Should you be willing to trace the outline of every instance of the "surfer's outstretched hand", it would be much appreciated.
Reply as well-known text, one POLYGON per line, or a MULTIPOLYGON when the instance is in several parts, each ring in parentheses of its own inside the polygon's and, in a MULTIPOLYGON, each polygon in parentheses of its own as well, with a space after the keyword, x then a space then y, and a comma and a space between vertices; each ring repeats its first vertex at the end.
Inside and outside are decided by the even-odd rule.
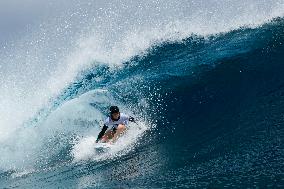
POLYGON ((135 121, 134 117, 129 116, 129 121, 131 122, 135 122, 135 121))

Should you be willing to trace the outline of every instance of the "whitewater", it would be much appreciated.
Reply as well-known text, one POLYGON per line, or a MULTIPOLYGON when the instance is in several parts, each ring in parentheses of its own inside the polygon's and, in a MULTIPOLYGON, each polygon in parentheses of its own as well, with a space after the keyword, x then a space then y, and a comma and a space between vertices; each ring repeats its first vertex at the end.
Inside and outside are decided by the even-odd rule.
POLYGON ((0 188, 185 188, 261 187, 280 188, 284 186, 283 173, 283 100, 284 85, 282 73, 283 68, 284 32, 284 0, 234 1, 227 0, 175 1, 160 0, 139 2, 127 1, 106 2, 102 1, 54 1, 41 1, 25 0, 20 2, 12 1, 0 1, 0 183, 0 188), (94 151, 95 140, 111 105, 119 106, 121 111, 135 117, 139 124, 130 123, 128 132, 106 153, 99 154, 94 151))

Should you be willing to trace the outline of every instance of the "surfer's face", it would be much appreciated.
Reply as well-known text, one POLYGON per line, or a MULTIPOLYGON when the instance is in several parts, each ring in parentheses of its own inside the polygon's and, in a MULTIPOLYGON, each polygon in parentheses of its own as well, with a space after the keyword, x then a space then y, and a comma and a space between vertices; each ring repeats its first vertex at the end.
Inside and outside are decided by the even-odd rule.
POLYGON ((115 113, 111 114, 112 118, 112 119, 117 120, 119 118, 120 114, 119 112, 117 113, 115 113))

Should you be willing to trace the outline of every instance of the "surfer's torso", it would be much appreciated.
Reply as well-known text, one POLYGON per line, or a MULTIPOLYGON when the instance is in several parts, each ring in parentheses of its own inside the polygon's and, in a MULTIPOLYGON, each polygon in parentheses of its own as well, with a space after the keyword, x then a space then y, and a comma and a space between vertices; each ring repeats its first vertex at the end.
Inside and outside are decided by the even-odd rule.
POLYGON ((126 126, 128 125, 129 117, 129 116, 123 113, 120 113, 120 116, 118 120, 112 120, 111 117, 109 117, 105 120, 104 125, 108 127, 109 129, 112 128, 118 128, 116 127, 120 124, 122 124, 126 126))

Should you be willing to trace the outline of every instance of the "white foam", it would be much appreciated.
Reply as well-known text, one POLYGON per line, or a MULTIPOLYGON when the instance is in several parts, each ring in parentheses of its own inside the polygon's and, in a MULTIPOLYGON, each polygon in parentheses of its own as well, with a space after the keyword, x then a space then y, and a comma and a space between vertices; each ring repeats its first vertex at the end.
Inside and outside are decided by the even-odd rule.
POLYGON ((91 136, 87 136, 83 137, 78 141, 75 144, 73 148, 72 152, 71 152, 74 158, 73 161, 76 162, 88 160, 96 160, 96 161, 114 158, 124 154, 128 152, 134 148, 138 143, 139 141, 139 137, 141 137, 145 131, 152 127, 148 125, 148 126, 144 123, 140 122, 138 125, 132 124, 130 124, 129 128, 126 133, 117 140, 114 144, 109 146, 109 147, 106 151, 102 153, 98 153, 95 149, 96 142, 97 135, 91 136))

